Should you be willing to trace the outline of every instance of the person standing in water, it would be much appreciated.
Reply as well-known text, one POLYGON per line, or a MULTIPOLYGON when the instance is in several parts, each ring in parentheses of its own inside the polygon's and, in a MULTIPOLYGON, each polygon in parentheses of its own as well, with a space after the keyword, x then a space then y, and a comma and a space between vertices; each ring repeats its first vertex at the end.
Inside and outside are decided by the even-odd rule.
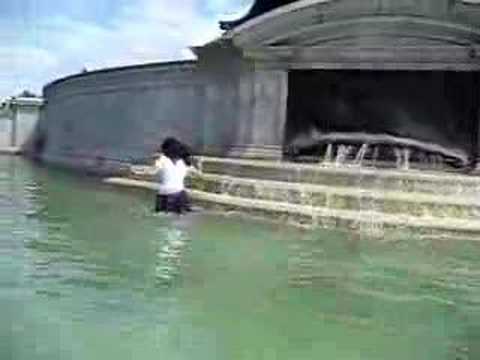
POLYGON ((158 190, 155 201, 155 212, 161 212, 182 214, 191 210, 191 205, 188 195, 185 190, 184 179, 190 171, 195 171, 192 166, 191 153, 188 147, 174 138, 168 138, 161 144, 161 154, 155 162, 153 169, 147 173, 154 176, 155 181, 158 182, 158 190))

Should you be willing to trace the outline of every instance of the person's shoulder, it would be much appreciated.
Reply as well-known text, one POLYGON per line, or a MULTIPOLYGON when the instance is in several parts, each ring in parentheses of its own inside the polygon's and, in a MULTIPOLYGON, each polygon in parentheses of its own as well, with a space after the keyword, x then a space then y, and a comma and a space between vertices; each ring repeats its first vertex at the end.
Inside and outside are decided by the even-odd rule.
POLYGON ((156 161, 155 164, 156 167, 162 167, 168 164, 168 163, 172 161, 166 156, 162 154, 162 155, 159 156, 156 161))
POLYGON ((176 162, 176 166, 184 168, 188 167, 187 166, 184 160, 182 159, 178 159, 176 162))

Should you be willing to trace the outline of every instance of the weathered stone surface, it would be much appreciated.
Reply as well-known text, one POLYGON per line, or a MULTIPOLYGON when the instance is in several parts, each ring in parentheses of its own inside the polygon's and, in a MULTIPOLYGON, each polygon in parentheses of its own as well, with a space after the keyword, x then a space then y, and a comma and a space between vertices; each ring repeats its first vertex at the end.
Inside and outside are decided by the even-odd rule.
POLYGON ((39 120, 41 109, 43 105, 43 99, 37 98, 25 98, 20 97, 8 99, 0 110, 0 149, 1 153, 16 154, 23 152, 29 145, 35 135, 35 129, 39 120))
POLYGON ((301 183, 308 187, 309 184, 343 187, 357 187, 368 191, 372 189, 379 191, 393 191, 412 192, 443 195, 470 196, 477 198, 480 191, 480 179, 474 176, 468 176, 450 173, 444 173, 409 170, 411 171, 381 170, 372 168, 346 167, 348 166, 337 167, 333 165, 313 164, 301 164, 270 161, 204 157, 199 159, 203 172, 212 174, 225 175, 240 178, 250 178, 297 183, 301 183))
MULTIPOLYGON (((274 168, 280 174, 283 168, 289 168, 292 164, 240 160, 202 159, 204 173, 191 176, 188 180, 189 191, 196 202, 205 205, 209 208, 237 211, 252 216, 273 220, 281 223, 312 227, 338 227, 370 232, 388 229, 398 230, 413 229, 418 233, 433 231, 440 234, 480 234, 480 201, 470 193, 466 194, 439 191, 438 183, 442 182, 448 185, 449 181, 454 181, 468 189, 472 186, 478 185, 480 180, 473 177, 453 175, 440 175, 424 174, 423 181, 428 182, 435 192, 430 191, 426 188, 417 190, 411 185, 414 181, 409 173, 392 172, 387 170, 377 170, 371 174, 376 179, 368 184, 359 183, 342 186, 336 184, 322 185, 307 183, 261 179, 262 169, 270 167, 270 177, 274 168), (215 174, 204 171, 207 161, 225 163, 231 162, 255 168, 257 176, 239 177, 228 175, 228 165, 223 173, 218 167, 215 174), (395 189, 386 190, 383 185, 383 180, 395 178, 395 189)), ((135 179, 127 178, 107 178, 106 183, 156 190, 156 184, 148 180, 141 180, 141 176, 135 179)), ((333 172, 341 169, 329 169, 333 172)), ((343 176, 348 176, 344 171, 343 176)))
MULTIPOLYGON (((246 19, 218 39, 194 50, 199 61, 153 64, 95 71, 58 80, 45 87, 46 107, 40 130, 48 136, 45 157, 49 161, 79 166, 97 167, 140 161, 149 155, 166 136, 175 136, 190 144, 198 154, 228 157, 281 158, 286 142, 286 127, 310 116, 302 112, 300 120, 291 120, 287 111, 292 93, 290 73, 299 70, 372 70, 371 77, 375 79, 374 70, 400 70, 417 71, 416 76, 426 71, 476 72, 480 70, 480 6, 474 2, 443 0, 304 0, 300 1, 257 1, 246 19)), ((444 114, 449 107, 455 108, 453 115, 446 115, 439 123, 455 122, 462 126, 443 131, 442 139, 461 132, 462 136, 454 145, 465 143, 470 158, 477 158, 479 152, 478 129, 478 81, 472 78, 477 84, 464 87, 449 83, 440 90, 453 89, 464 101, 448 100, 440 112, 444 114)), ((439 97, 426 96, 425 103, 441 102, 439 97)), ((320 89, 306 85, 314 98, 320 89)), ((348 97, 357 98, 358 92, 347 92, 348 97)), ((414 117, 412 121, 420 126, 423 120, 414 117)), ((431 110, 428 118, 436 118, 438 114, 431 110)), ((379 132, 392 130, 386 126, 379 132)), ((423 90, 435 88, 436 83, 423 90)), ((377 97, 375 90, 369 97, 377 97)), ((415 111, 424 107, 414 106, 415 111)))
MULTIPOLYGON (((406 230, 414 230, 416 235, 423 233, 450 234, 461 235, 469 238, 480 234, 480 224, 478 220, 467 219, 432 217, 420 217, 410 214, 396 213, 390 214, 379 211, 369 210, 360 212, 356 210, 344 209, 337 209, 326 207, 315 207, 275 201, 244 198, 223 194, 217 194, 191 189, 190 194, 197 203, 206 205, 210 208, 218 209, 223 211, 239 211, 250 216, 259 217, 277 222, 285 225, 304 226, 311 228, 319 227, 328 228, 347 228, 353 230, 365 231, 375 223, 377 227, 381 227, 383 237, 385 231, 402 229, 404 235, 406 230)), ((114 185, 156 190, 155 184, 150 182, 118 178, 109 178, 104 182, 114 185)))

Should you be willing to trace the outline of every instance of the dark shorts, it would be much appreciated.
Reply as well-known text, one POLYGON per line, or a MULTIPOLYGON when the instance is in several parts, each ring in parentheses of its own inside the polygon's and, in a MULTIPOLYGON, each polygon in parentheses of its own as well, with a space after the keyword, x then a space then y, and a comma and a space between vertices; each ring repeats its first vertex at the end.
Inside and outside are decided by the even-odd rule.
POLYGON ((186 212, 191 211, 191 206, 189 198, 185 190, 177 193, 165 195, 157 194, 155 204, 155 212, 172 212, 180 214, 186 212))

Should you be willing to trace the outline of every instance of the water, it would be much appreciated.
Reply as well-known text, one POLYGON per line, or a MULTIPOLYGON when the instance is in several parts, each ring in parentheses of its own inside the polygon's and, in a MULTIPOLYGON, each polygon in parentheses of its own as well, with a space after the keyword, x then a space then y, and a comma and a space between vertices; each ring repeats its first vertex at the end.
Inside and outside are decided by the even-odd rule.
POLYGON ((329 143, 326 150, 323 162, 326 163, 331 163, 332 161, 333 145, 330 143, 329 143))
POLYGON ((355 157, 354 164, 360 166, 361 166, 366 154, 367 154, 369 144, 362 144, 362 145, 359 150, 355 157))
MULTIPOLYGON (((378 145, 374 146, 368 143, 363 143, 357 150, 354 146, 342 144, 336 145, 329 143, 325 151, 325 155, 320 157, 320 162, 322 166, 326 166, 347 167, 351 166, 362 167, 374 166, 378 160, 380 155, 380 149, 378 145), (333 149, 335 145, 337 150, 335 158, 333 160, 333 149), (364 163, 368 156, 369 163, 364 163)), ((397 170, 403 170, 408 171, 411 167, 411 163, 414 162, 428 167, 433 170, 441 170, 443 166, 447 164, 444 158, 439 154, 430 154, 420 151, 416 152, 407 147, 393 147, 391 150, 393 154, 392 163, 397 170), (415 154, 415 159, 412 158, 415 154)))
POLYGON ((151 215, 152 199, 148 193, 120 191, 100 185, 93 180, 76 178, 60 172, 37 169, 18 159, 0 157, 0 359, 120 359, 420 359, 480 359, 480 244, 471 241, 410 238, 374 240, 347 233, 330 231, 306 232, 234 218, 197 214, 178 219, 151 215))
POLYGON ((468 165, 469 161, 468 153, 460 149, 446 147, 439 144, 426 142, 411 138, 398 137, 386 134, 376 134, 357 132, 359 133, 338 133, 334 132, 328 133, 324 133, 314 130, 308 136, 302 135, 291 142, 298 147, 307 146, 313 146, 315 142, 320 143, 353 144, 364 143, 371 144, 387 145, 393 148, 412 148, 421 149, 427 153, 436 154, 440 159, 444 157, 455 159, 464 166, 468 165))
POLYGON ((342 165, 345 164, 346 160, 347 160, 350 153, 352 149, 352 146, 343 145, 339 145, 337 154, 335 162, 335 164, 337 167, 342 165))

